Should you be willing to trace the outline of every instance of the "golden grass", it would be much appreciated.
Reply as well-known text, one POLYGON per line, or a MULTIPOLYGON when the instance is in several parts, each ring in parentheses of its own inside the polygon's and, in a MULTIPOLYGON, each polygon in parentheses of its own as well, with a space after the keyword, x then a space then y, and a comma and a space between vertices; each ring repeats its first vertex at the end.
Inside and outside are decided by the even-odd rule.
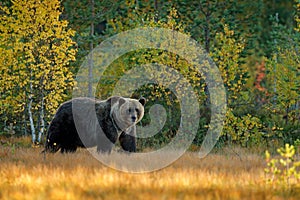
POLYGON ((207 200, 212 199, 294 199, 300 199, 300 195, 299 188, 293 188, 286 190, 266 185, 264 178, 265 161, 262 155, 250 153, 243 149, 235 149, 240 155, 240 157, 230 150, 223 150, 218 153, 210 154, 205 159, 199 159, 196 153, 187 153, 182 157, 171 165, 161 170, 149 173, 135 174, 120 172, 105 166, 93 157, 87 150, 81 149, 77 152, 73 154, 60 154, 48 155, 45 161, 41 152, 42 148, 19 147, 14 149, 10 146, 2 145, 0 149, 0 199, 26 199, 30 200, 57 199, 67 200, 80 199, 131 199, 135 200, 170 199, 203 199, 207 200))

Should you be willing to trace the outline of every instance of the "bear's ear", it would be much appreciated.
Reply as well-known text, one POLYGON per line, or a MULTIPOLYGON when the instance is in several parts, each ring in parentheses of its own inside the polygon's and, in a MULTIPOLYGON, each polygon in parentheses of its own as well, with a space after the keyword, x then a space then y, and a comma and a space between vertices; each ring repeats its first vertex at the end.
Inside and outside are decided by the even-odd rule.
POLYGON ((146 102, 146 99, 143 97, 142 96, 139 100, 140 103, 144 106, 146 102))
POLYGON ((109 98, 108 101, 108 103, 109 101, 112 106, 114 104, 117 103, 120 98, 119 96, 113 96, 109 98))
POLYGON ((119 107, 127 101, 123 98, 121 97, 120 97, 119 100, 119 107))

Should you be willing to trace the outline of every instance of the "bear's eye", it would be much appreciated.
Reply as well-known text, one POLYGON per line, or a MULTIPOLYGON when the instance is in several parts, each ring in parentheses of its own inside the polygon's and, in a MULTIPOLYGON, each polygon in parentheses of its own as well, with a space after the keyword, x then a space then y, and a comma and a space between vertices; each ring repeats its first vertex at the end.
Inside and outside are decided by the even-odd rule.
POLYGON ((130 109, 129 107, 128 112, 131 113, 132 111, 131 107, 130 109))
POLYGON ((135 110, 138 114, 139 113, 139 109, 136 108, 135 110))

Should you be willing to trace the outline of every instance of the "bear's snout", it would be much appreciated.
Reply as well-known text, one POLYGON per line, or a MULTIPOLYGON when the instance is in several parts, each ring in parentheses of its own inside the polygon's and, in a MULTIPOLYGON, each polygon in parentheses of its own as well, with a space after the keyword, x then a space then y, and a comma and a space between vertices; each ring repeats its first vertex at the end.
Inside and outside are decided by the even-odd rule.
POLYGON ((137 116, 132 116, 131 118, 133 123, 134 122, 135 122, 137 118, 135 117, 137 116))

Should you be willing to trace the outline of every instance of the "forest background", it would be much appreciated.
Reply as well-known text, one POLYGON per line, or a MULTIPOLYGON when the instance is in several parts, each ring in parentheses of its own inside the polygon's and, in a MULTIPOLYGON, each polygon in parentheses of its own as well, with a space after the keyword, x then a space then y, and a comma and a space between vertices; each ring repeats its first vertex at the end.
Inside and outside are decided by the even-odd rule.
MULTIPOLYGON (((120 32, 140 27, 164 27, 189 35, 200 43, 219 68, 226 88, 228 109, 222 133, 217 145, 236 144, 243 146, 280 146, 285 143, 296 144, 300 143, 300 34, 300 0, 259 0, 255 1, 237 0, 162 1, 156 0, 143 1, 131 0, 120 1, 74 0, 1 0, 0 21, 0 96, 0 136, 31 136, 33 143, 42 143, 48 126, 59 105, 72 97, 72 89, 76 86, 75 75, 90 51, 104 40, 120 32)), ((209 98, 204 79, 185 59, 171 53, 156 49, 144 49, 128 53, 114 61, 101 79, 96 88, 91 88, 96 79, 91 72, 85 96, 91 96, 91 90, 96 89, 96 97, 102 99, 109 97, 116 83, 124 73, 134 66, 149 63, 161 63, 178 71, 192 84, 198 96, 201 114, 198 131, 192 147, 198 149, 206 133, 210 119, 209 98)), ((175 94, 160 84, 148 84, 136 91, 133 97, 143 96, 147 98, 146 113, 153 104, 162 104, 166 110, 167 119, 163 129, 152 138, 138 138, 138 150, 159 148, 171 141, 180 123, 180 106, 175 94)), ((150 123, 150 118, 146 115, 140 124, 145 125, 150 123)))

